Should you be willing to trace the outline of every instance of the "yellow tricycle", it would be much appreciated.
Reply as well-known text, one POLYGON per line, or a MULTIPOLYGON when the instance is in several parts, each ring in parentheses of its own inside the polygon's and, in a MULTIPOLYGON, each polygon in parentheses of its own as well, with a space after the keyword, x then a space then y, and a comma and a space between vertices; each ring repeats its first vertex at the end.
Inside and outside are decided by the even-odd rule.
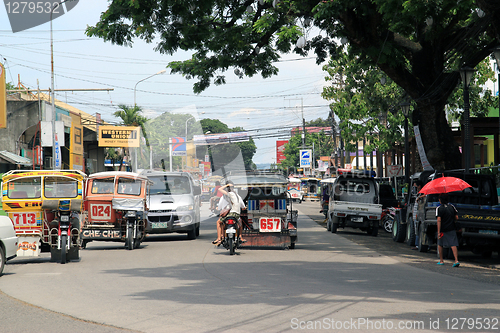
POLYGON ((39 256, 41 252, 51 252, 51 261, 65 263, 69 260, 79 259, 79 241, 84 187, 86 175, 78 170, 13 170, 4 174, 2 181, 2 198, 3 208, 13 222, 14 228, 19 239, 17 257, 30 257, 39 256))

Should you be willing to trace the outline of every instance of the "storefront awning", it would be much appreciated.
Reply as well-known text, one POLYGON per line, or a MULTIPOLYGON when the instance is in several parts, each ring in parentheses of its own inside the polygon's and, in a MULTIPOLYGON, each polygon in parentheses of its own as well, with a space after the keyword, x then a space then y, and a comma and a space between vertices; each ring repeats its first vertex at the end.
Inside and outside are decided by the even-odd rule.
POLYGON ((30 166, 32 165, 32 161, 28 158, 20 156, 16 154, 6 151, 0 151, 0 163, 8 163, 18 165, 26 166, 30 166))

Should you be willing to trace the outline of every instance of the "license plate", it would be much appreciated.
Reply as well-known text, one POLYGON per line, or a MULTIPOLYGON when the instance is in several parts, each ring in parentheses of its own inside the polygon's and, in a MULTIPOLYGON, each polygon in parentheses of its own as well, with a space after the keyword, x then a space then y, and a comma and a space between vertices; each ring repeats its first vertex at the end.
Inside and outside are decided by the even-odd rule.
POLYGON ((352 217, 351 220, 353 222, 363 222, 363 217, 352 217))
POLYGON ((281 230, 281 218, 272 218, 264 217, 259 219, 259 231, 262 232, 280 232, 281 230))
POLYGON ((159 228, 168 228, 168 222, 155 222, 151 223, 151 225, 152 229, 159 228))
POLYGON ((482 234, 487 234, 498 235, 498 231, 494 230, 479 230, 479 233, 482 234))

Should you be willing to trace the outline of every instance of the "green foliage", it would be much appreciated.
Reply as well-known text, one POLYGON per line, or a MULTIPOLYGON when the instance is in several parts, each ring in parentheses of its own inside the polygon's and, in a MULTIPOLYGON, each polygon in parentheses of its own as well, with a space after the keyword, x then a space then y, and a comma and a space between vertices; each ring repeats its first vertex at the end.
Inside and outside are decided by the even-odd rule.
POLYGON ((340 133, 348 151, 355 151, 354 143, 360 141, 364 138, 369 142, 365 147, 365 152, 370 152, 375 149, 385 151, 392 147, 395 142, 401 142, 403 137, 402 127, 404 123, 404 116, 399 105, 403 100, 405 95, 404 91, 377 69, 370 66, 369 62, 360 58, 351 59, 346 54, 333 59, 323 68, 328 74, 326 80, 333 83, 325 88, 322 95, 325 99, 333 101, 330 105, 331 110, 340 120, 340 133), (385 83, 381 83, 382 79, 385 83))
MULTIPOLYGON (((243 160, 244 168, 250 170, 255 169, 256 167, 252 160, 256 152, 256 146, 252 137, 250 140, 245 142, 233 143, 228 144, 212 145, 208 151, 214 169, 220 169, 238 157, 240 153, 243 160)), ((204 119, 200 121, 204 133, 209 134, 239 132, 244 131, 244 129, 240 127, 230 128, 219 120, 215 119, 204 119)), ((206 153, 205 147, 197 147, 197 156, 201 159, 206 153)))
MULTIPOLYGON (((135 37, 151 42, 157 38, 156 50, 169 55, 179 50, 190 50, 194 52, 190 60, 169 63, 171 71, 197 80, 192 89, 197 93, 207 89, 212 84, 225 84, 224 71, 238 69, 240 76, 252 76, 259 73, 265 78, 277 74, 275 63, 283 53, 293 52, 300 55, 315 51, 318 65, 329 56, 341 58, 345 53, 350 60, 359 59, 362 69, 377 68, 406 92, 416 105, 413 117, 415 124, 420 126, 422 138, 430 163, 437 168, 460 168, 460 155, 445 117, 445 106, 459 81, 458 69, 464 66, 474 67, 490 55, 492 49, 499 45, 498 36, 500 29, 500 3, 496 0, 452 0, 430 1, 386 0, 283 0, 273 7, 273 1, 237 0, 164 0, 159 1, 141 0, 111 0, 108 9, 101 16, 100 21, 86 31, 88 36, 95 36, 120 45, 131 46, 135 37), (323 32, 309 39, 302 49, 295 46, 298 38, 306 32, 311 23, 323 32), (480 18, 476 11, 479 7, 486 14, 480 18), (345 37, 346 45, 338 44, 345 37), (252 5, 254 10, 246 10, 252 5)), ((352 104, 357 105, 367 118, 372 111, 373 101, 361 101, 363 95, 337 100, 336 112, 353 115, 352 104)), ((390 141, 391 131, 384 134, 382 127, 374 123, 373 130, 377 128, 383 139, 375 145, 382 148, 390 141)), ((383 97, 384 87, 375 87, 383 97)), ((388 104, 394 106, 393 101, 401 96, 395 96, 388 104)), ((366 82, 366 87, 374 87, 372 82, 366 82)))
POLYGON ((314 144, 314 153, 313 160, 316 161, 322 156, 330 156, 334 148, 333 141, 331 135, 327 135, 322 131, 318 133, 306 133, 305 138, 305 146, 308 148, 302 148, 302 137, 300 131, 293 135, 287 144, 286 143, 284 152, 286 159, 281 164, 282 169, 290 168, 295 168, 299 167, 299 151, 302 149, 312 149, 314 144))
MULTIPOLYGON (((483 117, 487 116, 491 107, 498 107, 498 97, 494 96, 493 92, 485 87, 486 81, 489 80, 497 82, 496 76, 492 68, 488 57, 476 66, 476 71, 471 80, 469 88, 470 111, 470 115, 474 117, 483 117)), ((464 102, 463 84, 459 84, 448 100, 448 114, 451 120, 461 120, 464 102)))

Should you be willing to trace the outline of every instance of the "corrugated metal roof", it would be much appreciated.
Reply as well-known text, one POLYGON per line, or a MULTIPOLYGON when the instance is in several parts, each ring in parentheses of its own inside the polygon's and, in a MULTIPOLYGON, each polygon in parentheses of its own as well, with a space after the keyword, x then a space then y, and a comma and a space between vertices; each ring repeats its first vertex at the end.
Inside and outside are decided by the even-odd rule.
POLYGON ((16 154, 6 151, 0 151, 0 157, 7 161, 8 162, 13 164, 26 166, 30 166, 32 165, 32 161, 28 158, 20 156, 16 154))

